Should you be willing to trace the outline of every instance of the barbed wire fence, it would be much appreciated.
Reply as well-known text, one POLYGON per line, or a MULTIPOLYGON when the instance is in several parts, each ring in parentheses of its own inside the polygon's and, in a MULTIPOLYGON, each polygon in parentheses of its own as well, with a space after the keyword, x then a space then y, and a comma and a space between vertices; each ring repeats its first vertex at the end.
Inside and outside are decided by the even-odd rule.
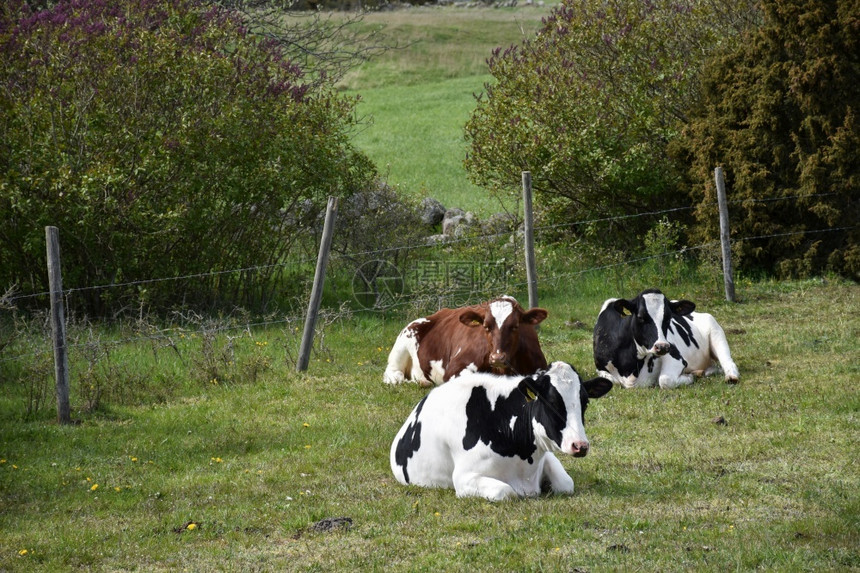
MULTIPOLYGON (((322 307, 312 350, 319 359, 332 359, 333 353, 326 343, 326 331, 335 323, 352 321, 356 313, 372 313, 399 318, 421 316, 444 306, 470 305, 499 294, 524 291, 529 285, 522 259, 521 237, 508 231, 468 234, 458 237, 351 252, 331 253, 331 265, 337 273, 352 272, 350 297, 322 307), (449 252, 456 247, 470 247, 478 251, 501 240, 507 250, 491 260, 450 259, 449 252), (399 266, 392 262, 396 254, 406 263, 399 266)), ((309 297, 310 286, 292 295, 289 307, 296 311, 255 316, 241 309, 213 318, 188 310, 174 310, 167 319, 154 320, 142 313, 109 334, 96 334, 95 325, 75 310, 74 299, 80 293, 170 283, 181 284, 191 280, 234 274, 248 275, 275 267, 311 268, 315 260, 308 258, 280 263, 168 277, 161 277, 101 285, 83 285, 62 289, 62 299, 69 310, 64 320, 73 325, 64 350, 74 355, 78 371, 74 374, 82 393, 81 402, 97 407, 106 378, 123 366, 112 366, 99 376, 96 367, 121 353, 124 347, 148 347, 155 357, 166 351, 184 360, 179 348, 182 341, 198 339, 201 348, 193 364, 213 384, 236 364, 236 341, 242 339, 259 344, 263 334, 276 329, 281 335, 281 357, 293 364, 298 363, 299 334, 306 318, 302 310, 309 297)), ((36 312, 29 324, 40 324, 37 337, 28 337, 26 351, 14 339, 17 333, 0 334, 0 368, 15 363, 33 380, 27 392, 28 414, 40 410, 49 399, 50 360, 52 355, 48 313, 36 312)), ((699 252, 719 249, 719 240, 635 256, 565 272, 555 271, 539 276, 540 287, 547 291, 589 274, 666 259, 688 257, 699 252)), ((677 208, 533 227, 538 241, 560 230, 645 217, 671 217, 694 207, 677 208)), ((10 288, 0 298, 0 311, 10 311, 25 301, 31 307, 46 308, 51 292, 19 293, 10 288)), ((733 243, 791 236, 795 233, 779 233, 731 238, 733 243)), ((856 226, 806 230, 807 235, 851 230, 856 226)), ((251 364, 251 379, 266 367, 264 358, 259 358, 260 364, 251 364)), ((756 199, 761 203, 796 200, 798 196, 756 199)), ((729 207, 741 201, 729 201, 729 207)))

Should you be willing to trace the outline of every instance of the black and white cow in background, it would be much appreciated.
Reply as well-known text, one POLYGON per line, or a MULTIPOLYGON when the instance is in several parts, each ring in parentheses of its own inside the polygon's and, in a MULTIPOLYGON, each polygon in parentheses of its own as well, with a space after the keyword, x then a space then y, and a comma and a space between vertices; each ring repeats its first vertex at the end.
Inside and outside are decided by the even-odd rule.
POLYGON ((493 501, 519 496, 535 496, 540 494, 542 485, 548 485, 555 493, 573 493, 573 481, 553 452, 559 452, 577 457, 585 456, 590 448, 584 429, 583 417, 589 398, 598 398, 611 390, 612 382, 599 378, 584 382, 570 365, 556 361, 546 370, 527 376, 505 376, 467 371, 427 394, 413 410, 393 441, 390 452, 391 469, 399 483, 433 487, 453 487, 458 497, 483 497, 493 501))
POLYGON ((721 364, 727 382, 736 383, 739 379, 739 371, 732 359, 724 330, 710 314, 693 312, 696 304, 688 300, 670 301, 658 289, 644 291, 631 300, 611 298, 605 301, 594 328, 593 344, 595 365, 600 376, 626 387, 649 387, 658 384, 662 388, 672 388, 692 383, 695 377, 711 374, 717 370, 714 360, 721 364))

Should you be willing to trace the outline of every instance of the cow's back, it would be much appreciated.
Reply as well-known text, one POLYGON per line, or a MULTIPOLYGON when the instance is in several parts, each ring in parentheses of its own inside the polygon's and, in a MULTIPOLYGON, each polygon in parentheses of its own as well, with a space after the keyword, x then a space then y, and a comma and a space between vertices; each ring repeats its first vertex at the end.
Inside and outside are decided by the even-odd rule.
POLYGON ((462 323, 460 317, 472 306, 458 309, 442 309, 427 318, 428 324, 423 325, 422 335, 419 341, 418 355, 422 370, 427 378, 438 384, 445 382, 465 369, 480 371, 489 371, 488 357, 490 349, 486 339, 479 327, 471 327, 462 323))
POLYGON ((391 468, 398 481, 403 484, 413 484, 428 487, 453 487, 452 479, 455 461, 462 453, 462 440, 466 427, 466 404, 472 385, 458 380, 433 389, 412 411, 393 441, 390 453, 391 468))

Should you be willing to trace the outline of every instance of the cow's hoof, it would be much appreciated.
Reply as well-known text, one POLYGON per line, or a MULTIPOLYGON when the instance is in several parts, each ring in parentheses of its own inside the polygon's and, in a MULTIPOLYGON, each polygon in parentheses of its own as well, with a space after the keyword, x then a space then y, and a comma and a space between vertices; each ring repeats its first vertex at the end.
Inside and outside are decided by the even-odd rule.
POLYGON ((739 383, 739 379, 736 377, 726 377, 725 381, 726 383, 727 384, 734 385, 739 383))

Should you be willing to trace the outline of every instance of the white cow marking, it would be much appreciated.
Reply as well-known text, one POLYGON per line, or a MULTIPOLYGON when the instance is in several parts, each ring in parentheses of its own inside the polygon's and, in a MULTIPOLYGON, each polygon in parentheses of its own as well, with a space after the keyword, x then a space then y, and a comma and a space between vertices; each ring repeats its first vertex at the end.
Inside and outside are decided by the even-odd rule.
POLYGON ((490 310, 496 322, 498 328, 501 329, 504 323, 513 311, 513 305, 510 301, 504 300, 497 300, 490 304, 490 310))
POLYGON ((443 364, 443 360, 430 360, 430 379, 434 384, 439 385, 444 383, 445 370, 443 364))

